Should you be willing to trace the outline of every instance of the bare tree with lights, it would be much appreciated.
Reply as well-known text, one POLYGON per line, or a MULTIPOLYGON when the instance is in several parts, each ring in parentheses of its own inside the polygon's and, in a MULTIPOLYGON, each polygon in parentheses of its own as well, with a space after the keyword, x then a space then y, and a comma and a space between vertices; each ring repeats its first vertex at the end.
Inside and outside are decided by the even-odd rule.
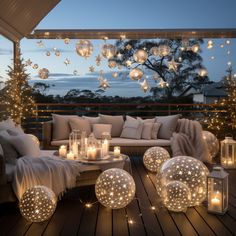
MULTIPOLYGON (((150 91, 155 95, 161 94, 168 99, 180 94, 189 85, 201 85, 209 82, 206 70, 202 63, 202 58, 200 55, 200 46, 204 41, 200 39, 179 40, 181 39, 167 39, 165 40, 156 41, 140 40, 121 40, 116 42, 117 49, 117 53, 115 57, 110 59, 109 61, 115 60, 117 64, 121 65, 131 70, 135 68, 141 69, 143 71, 148 69, 154 72, 153 77, 158 86, 153 87, 150 91)), ((140 72, 134 70, 134 74, 140 72)), ((139 77, 133 78, 138 80, 141 78, 139 77)))
POLYGON ((6 106, 6 115, 4 116, 12 118, 16 123, 20 123, 25 119, 33 114, 35 106, 34 100, 32 96, 32 89, 30 85, 28 83, 29 78, 29 74, 26 73, 26 66, 23 62, 23 59, 19 58, 15 64, 14 63, 14 67, 8 66, 9 69, 8 69, 7 73, 9 77, 5 84, 6 85, 5 89, 5 93, 3 95, 3 101, 6 106))

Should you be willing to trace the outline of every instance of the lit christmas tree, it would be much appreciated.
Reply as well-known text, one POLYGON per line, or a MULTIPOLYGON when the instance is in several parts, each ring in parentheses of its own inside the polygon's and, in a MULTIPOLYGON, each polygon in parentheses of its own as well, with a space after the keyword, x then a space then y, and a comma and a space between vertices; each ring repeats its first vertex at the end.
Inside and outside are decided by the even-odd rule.
POLYGON ((234 135, 236 131, 236 81, 234 76, 233 75, 233 71, 232 67, 230 67, 226 70, 227 74, 228 75, 223 78, 223 83, 225 88, 228 93, 228 94, 227 98, 222 99, 216 104, 220 106, 212 110, 216 112, 214 112, 210 113, 209 117, 204 121, 208 124, 208 129, 214 133, 219 137, 224 137, 222 136, 230 133, 230 134, 234 135), (224 112, 217 112, 217 108, 218 110, 219 108, 224 110, 224 112))
POLYGON ((32 89, 30 85, 28 83, 29 78, 29 74, 26 73, 26 66, 23 62, 23 61, 24 60, 19 58, 15 64, 14 67, 8 66, 9 70, 8 69, 7 73, 9 77, 5 84, 4 103, 6 106, 6 117, 9 117, 13 119, 16 123, 20 123, 25 119, 30 116, 34 113, 34 107, 35 105, 34 100, 31 94, 32 94, 32 89))

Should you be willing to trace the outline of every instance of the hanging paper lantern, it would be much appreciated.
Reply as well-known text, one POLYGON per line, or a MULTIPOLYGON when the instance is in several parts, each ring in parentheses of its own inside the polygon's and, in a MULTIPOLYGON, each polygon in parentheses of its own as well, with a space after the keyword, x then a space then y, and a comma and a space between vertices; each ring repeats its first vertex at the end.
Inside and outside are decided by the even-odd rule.
POLYGON ((203 131, 202 134, 203 138, 205 141, 207 145, 210 157, 210 160, 215 157, 216 157, 217 153, 218 155, 219 149, 219 142, 215 135, 212 133, 208 131, 203 131))
POLYGON ((69 44, 70 43, 70 39, 69 38, 65 38, 64 41, 65 44, 69 44))
POLYGON ((141 64, 145 63, 148 57, 148 55, 146 51, 142 49, 138 49, 134 54, 133 57, 136 62, 141 64))
POLYGON ((112 168, 103 172, 98 178, 95 185, 95 190, 96 196, 99 202, 106 207, 113 209, 117 209, 122 208, 126 206, 131 202, 134 197, 135 193, 135 183, 132 177, 129 173, 122 169, 116 168, 112 168))
POLYGON ((33 67, 33 69, 38 69, 38 64, 34 64, 33 67))
POLYGON ((158 49, 159 47, 159 52, 160 56, 164 57, 165 56, 169 55, 171 50, 169 46, 164 44, 160 45, 159 45, 158 49))
POLYGON ((191 194, 191 199, 188 206, 195 206, 200 204, 206 198, 207 184, 206 179, 209 172, 206 166, 200 161, 194 158, 187 156, 178 156, 168 160, 161 166, 160 171, 156 178, 157 182, 158 189, 162 189, 171 181, 180 181, 187 185, 190 190, 191 194))
POLYGON ((133 80, 140 80, 141 79, 143 75, 143 71, 142 70, 138 68, 134 68, 133 70, 132 68, 129 74, 129 77, 133 80))
POLYGON ((154 56, 159 56, 160 55, 159 50, 159 48, 155 46, 150 49, 150 53, 154 56))
POLYGON ((56 50, 55 53, 56 56, 60 56, 61 55, 60 51, 56 50))
POLYGON ((88 40, 79 40, 81 41, 77 42, 76 46, 76 50, 77 54, 81 56, 86 58, 90 57, 93 51, 93 47, 92 43, 88 40))
POLYGON ((47 79, 49 76, 49 70, 45 68, 43 68, 39 70, 38 74, 41 79, 47 79))
POLYGON ((50 56, 51 55, 50 51, 47 51, 46 54, 46 56, 50 56))
POLYGON ((114 45, 110 44, 104 44, 102 48, 102 56, 108 59, 109 59, 115 56, 117 51, 116 47, 114 45))
POLYGON ((161 147, 151 147, 144 153, 143 160, 145 167, 149 170, 153 172, 158 172, 161 166, 166 160, 170 159, 170 156, 167 150, 161 147))
POLYGON ((164 204, 167 209, 171 211, 178 212, 185 212, 190 203, 191 195, 189 187, 185 184, 179 181, 171 181, 163 188, 162 197, 161 195, 164 204))
POLYGON ((115 68, 117 64, 115 60, 109 60, 108 63, 108 67, 111 68, 115 68))
POLYGON ((45 186, 36 186, 29 189, 25 192, 20 200, 19 206, 22 216, 26 218, 28 221, 35 222, 42 222, 49 219, 55 211, 57 203, 57 199, 53 191, 45 186))

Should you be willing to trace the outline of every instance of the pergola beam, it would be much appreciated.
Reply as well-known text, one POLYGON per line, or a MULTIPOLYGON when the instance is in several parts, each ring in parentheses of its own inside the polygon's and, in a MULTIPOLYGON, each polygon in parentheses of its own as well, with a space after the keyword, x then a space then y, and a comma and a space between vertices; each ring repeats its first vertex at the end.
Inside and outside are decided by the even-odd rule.
POLYGON ((35 30, 33 33, 26 36, 29 39, 62 39, 66 38, 75 39, 119 39, 123 37, 130 39, 141 39, 164 38, 176 39, 191 38, 236 38, 236 28, 227 28, 225 29, 47 29, 35 30))

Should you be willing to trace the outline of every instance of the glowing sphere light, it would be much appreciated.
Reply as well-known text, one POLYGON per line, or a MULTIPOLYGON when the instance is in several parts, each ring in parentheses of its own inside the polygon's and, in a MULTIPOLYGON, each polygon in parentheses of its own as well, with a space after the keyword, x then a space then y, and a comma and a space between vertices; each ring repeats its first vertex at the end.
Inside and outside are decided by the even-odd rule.
POLYGON ((95 186, 95 190, 96 196, 99 202, 107 208, 116 209, 122 208, 128 205, 132 200, 135 194, 135 189, 136 189, 134 180, 130 174, 122 169, 116 168, 112 168, 103 172, 100 175, 97 180, 95 186))
POLYGON ((146 51, 142 49, 138 49, 134 54, 133 57, 136 62, 141 64, 145 63, 148 57, 148 55, 146 51))
POLYGON ((43 68, 39 70, 38 74, 41 79, 47 79, 49 76, 49 70, 45 68, 43 68))
POLYGON ((88 40, 80 40, 76 45, 76 50, 77 54, 81 56, 86 58, 90 57, 93 52, 93 47, 92 43, 88 40))
POLYGON ((111 44, 104 44, 102 48, 102 56, 108 59, 109 59, 115 56, 117 52, 117 50, 115 46, 111 44))
POLYGON ((144 74, 142 70, 138 68, 133 68, 135 69, 131 69, 129 75, 129 77, 133 80, 140 80, 142 78, 143 74, 144 74))

